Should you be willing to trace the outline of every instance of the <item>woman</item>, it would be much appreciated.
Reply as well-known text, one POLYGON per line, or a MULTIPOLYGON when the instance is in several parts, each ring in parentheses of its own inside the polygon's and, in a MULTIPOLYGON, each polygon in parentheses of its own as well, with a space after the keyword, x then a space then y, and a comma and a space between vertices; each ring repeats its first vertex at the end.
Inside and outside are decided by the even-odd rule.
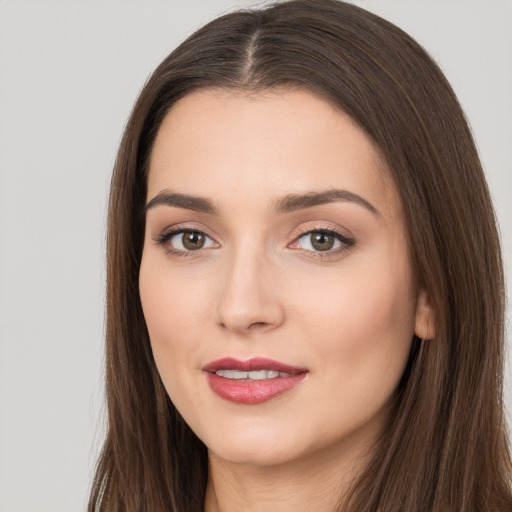
POLYGON ((108 246, 107 366, 108 432, 91 495, 90 510, 205 511, 243 510, 306 511, 503 511, 512 509, 511 466, 501 400, 504 308, 502 264, 492 204, 472 138, 458 102, 440 70, 411 38, 389 23, 357 7, 333 0, 297 0, 256 11, 227 14, 196 32, 160 65, 143 89, 126 128, 114 171, 110 202, 108 246))

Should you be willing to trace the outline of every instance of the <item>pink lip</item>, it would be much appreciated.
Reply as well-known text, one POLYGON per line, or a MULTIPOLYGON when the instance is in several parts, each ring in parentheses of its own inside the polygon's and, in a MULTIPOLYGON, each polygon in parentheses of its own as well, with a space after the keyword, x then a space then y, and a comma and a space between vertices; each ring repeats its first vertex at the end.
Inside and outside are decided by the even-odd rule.
POLYGON ((207 374, 208 382, 212 390, 223 399, 240 404, 253 405, 263 403, 279 396, 295 387, 303 380, 307 373, 307 369, 294 367, 272 360, 264 358, 254 358, 244 361, 237 360, 232 358, 224 358, 207 364, 203 369, 207 374), (245 371, 272 370, 292 374, 288 377, 280 377, 272 379, 248 381, 228 379, 215 374, 219 370, 232 370, 245 371))
POLYGON ((232 358, 224 358, 212 362, 206 365, 203 369, 204 371, 214 373, 219 370, 230 370, 247 371, 272 370, 286 373, 297 374, 306 372, 308 369, 290 366, 277 361, 265 358, 253 358, 243 361, 232 358))

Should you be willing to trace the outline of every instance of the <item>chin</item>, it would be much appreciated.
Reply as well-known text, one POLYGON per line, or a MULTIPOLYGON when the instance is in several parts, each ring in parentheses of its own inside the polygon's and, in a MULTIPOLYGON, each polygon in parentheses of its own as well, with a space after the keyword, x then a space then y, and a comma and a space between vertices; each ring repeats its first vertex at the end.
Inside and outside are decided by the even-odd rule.
POLYGON ((210 454, 231 463, 242 465, 269 466, 284 464, 301 456, 301 451, 298 440, 294 440, 290 438, 284 439, 282 435, 277 434, 273 432, 258 430, 250 432, 246 429, 243 431, 222 431, 224 435, 220 438, 217 437, 213 438, 206 436, 202 438, 207 447, 210 454))
POLYGON ((229 446, 223 445, 216 447, 218 449, 208 449, 210 456, 213 455, 230 463, 244 466, 265 467, 281 465, 296 459, 297 454, 287 453, 287 450, 282 447, 276 446, 262 446, 255 443, 250 446, 244 445, 239 445, 231 442, 229 446))

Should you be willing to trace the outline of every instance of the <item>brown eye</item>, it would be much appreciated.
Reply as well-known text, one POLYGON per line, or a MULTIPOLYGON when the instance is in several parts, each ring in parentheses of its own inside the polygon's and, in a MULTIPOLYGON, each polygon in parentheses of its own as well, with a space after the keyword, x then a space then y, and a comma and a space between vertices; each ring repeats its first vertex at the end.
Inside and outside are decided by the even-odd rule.
POLYGON ((159 243, 162 245, 166 245, 171 249, 176 250, 179 252, 184 253, 196 251, 203 249, 218 247, 218 244, 202 231, 196 230, 179 230, 166 235, 159 239, 159 243))
POLYGON ((205 244, 205 236, 203 233, 195 231, 188 231, 182 233, 181 238, 182 236, 182 241, 183 247, 187 250, 197 250, 202 248, 205 244))
POLYGON ((336 231, 329 229, 318 229, 309 231, 298 237, 289 247, 295 249, 302 249, 314 253, 324 253, 333 254, 341 251, 354 245, 355 241, 352 239, 347 237, 336 231))
POLYGON ((313 248, 319 251, 326 251, 331 250, 334 246, 336 240, 334 236, 328 233, 316 232, 309 235, 311 238, 311 244, 313 248))

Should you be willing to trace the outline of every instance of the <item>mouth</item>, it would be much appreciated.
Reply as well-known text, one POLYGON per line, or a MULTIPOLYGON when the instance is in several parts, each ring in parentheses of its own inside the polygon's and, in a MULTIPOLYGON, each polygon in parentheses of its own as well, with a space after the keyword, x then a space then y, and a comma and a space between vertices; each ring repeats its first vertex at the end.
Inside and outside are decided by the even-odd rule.
POLYGON ((259 404, 273 399, 295 388, 304 378, 308 374, 308 369, 295 367, 265 358, 254 358, 244 361, 231 358, 225 358, 208 363, 202 370, 206 372, 209 385, 213 392, 223 399, 231 402, 249 405, 259 404))
POLYGON ((288 377, 292 376, 292 373, 280 372, 273 370, 261 370, 253 371, 245 372, 247 371, 229 370, 219 370, 214 373, 217 375, 228 379, 239 380, 245 379, 248 380, 262 380, 288 377))

